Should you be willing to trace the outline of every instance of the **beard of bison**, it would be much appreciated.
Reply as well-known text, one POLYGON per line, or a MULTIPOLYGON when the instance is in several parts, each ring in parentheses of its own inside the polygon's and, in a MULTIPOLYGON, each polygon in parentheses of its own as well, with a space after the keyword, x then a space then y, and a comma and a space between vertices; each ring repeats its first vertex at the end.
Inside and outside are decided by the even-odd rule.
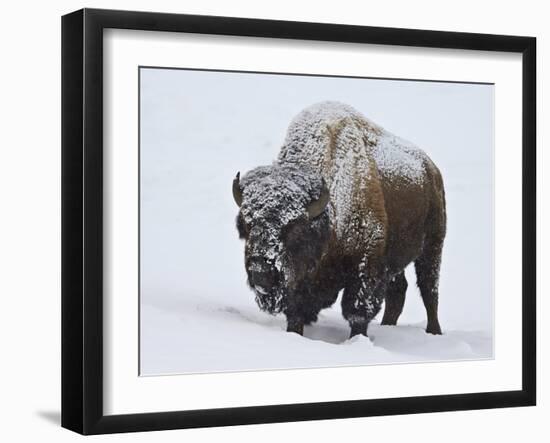
POLYGON ((328 300, 319 297, 318 291, 313 291, 323 257, 328 248, 330 237, 330 222, 326 207, 328 199, 322 195, 326 187, 322 178, 305 168, 271 166, 257 168, 246 175, 241 182, 238 176, 235 200, 241 205, 236 223, 240 238, 245 240, 245 265, 249 286, 255 291, 255 299, 260 309, 271 314, 284 313, 287 318, 287 331, 303 333, 303 325, 315 322, 320 310, 331 305, 334 301, 333 296, 328 300))

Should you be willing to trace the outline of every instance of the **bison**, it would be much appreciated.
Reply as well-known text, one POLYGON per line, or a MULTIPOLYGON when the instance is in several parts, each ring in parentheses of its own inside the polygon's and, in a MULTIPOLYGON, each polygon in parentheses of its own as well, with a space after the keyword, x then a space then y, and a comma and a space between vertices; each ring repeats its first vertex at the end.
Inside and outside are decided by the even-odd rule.
POLYGON ((407 284, 403 269, 414 261, 418 285, 427 314, 427 333, 442 334, 438 318, 438 282, 442 250, 446 229, 445 195, 441 172, 426 154, 409 142, 395 136, 366 118, 350 106, 336 102, 324 102, 306 108, 292 120, 277 160, 272 165, 257 167, 242 177, 237 173, 232 186, 233 196, 239 208, 236 224, 240 238, 245 240, 245 266, 249 284, 261 309, 272 314, 285 313, 288 331, 302 335, 304 326, 316 321, 319 311, 333 305, 342 289, 342 314, 351 327, 350 337, 360 334, 367 336, 367 326, 386 302, 382 325, 395 325, 403 309, 407 284))

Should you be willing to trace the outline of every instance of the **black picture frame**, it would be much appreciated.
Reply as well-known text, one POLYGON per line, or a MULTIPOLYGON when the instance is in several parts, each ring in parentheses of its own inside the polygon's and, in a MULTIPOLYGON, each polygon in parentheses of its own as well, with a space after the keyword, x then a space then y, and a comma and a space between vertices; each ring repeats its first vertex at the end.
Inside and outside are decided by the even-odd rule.
POLYGON ((63 16, 62 21, 62 426, 83 434, 94 434, 296 421, 524 406, 536 405, 536 395, 536 38, 526 37, 402 29, 205 16, 84 9, 63 16), (511 391, 311 403, 120 415, 103 415, 103 300, 102 290, 103 274, 103 144, 103 30, 108 28, 324 41, 507 52, 522 54, 523 80, 522 117, 522 206, 522 386, 521 390, 511 391))

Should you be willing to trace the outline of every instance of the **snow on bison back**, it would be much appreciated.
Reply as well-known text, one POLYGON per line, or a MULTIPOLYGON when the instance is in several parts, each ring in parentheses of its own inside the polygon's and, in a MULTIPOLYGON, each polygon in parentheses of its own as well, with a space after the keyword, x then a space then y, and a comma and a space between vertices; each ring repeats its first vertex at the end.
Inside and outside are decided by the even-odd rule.
POLYGON ((342 311, 351 328, 351 336, 367 333, 367 325, 378 313, 384 300, 386 305, 382 324, 395 325, 402 311, 407 287, 404 270, 409 263, 415 262, 418 284, 427 314, 427 333, 442 334, 438 319, 438 281, 441 256, 446 227, 445 195, 441 173, 427 155, 410 143, 391 134, 367 119, 350 106, 335 102, 324 102, 305 108, 291 123, 278 158, 272 165, 256 167, 241 178, 239 173, 233 181, 233 197, 240 208, 237 218, 238 235, 245 240, 245 266, 250 287, 254 290, 257 303, 261 309, 273 314, 282 312, 286 315, 288 331, 302 334, 304 325, 315 322, 321 309, 331 306, 343 288, 342 311))

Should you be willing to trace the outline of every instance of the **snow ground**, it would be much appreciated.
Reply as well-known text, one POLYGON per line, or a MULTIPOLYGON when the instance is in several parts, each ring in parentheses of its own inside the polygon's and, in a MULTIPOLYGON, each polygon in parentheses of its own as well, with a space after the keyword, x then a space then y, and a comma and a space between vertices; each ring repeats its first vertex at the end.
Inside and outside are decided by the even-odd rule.
POLYGON ((473 85, 216 73, 173 70, 144 69, 141 76, 141 276, 140 373, 146 375, 358 365, 493 358, 493 238, 492 199, 493 86, 473 85), (348 341, 349 327, 340 314, 339 302, 321 313, 318 323, 307 327, 303 337, 285 332, 285 317, 265 314, 255 305, 253 292, 247 287, 243 261, 243 244, 238 238, 234 222, 237 210, 231 195, 231 183, 235 174, 272 161, 276 157, 290 119, 309 104, 328 99, 346 102, 394 134, 409 140, 425 150, 441 169, 445 182, 448 211, 448 232, 444 248, 440 284, 440 318, 444 336, 432 336, 425 333, 425 312, 417 289, 412 267, 407 268, 408 290, 404 311, 396 327, 379 326, 380 315, 369 328, 369 339, 360 336, 348 341))
POLYGON ((489 332, 452 330, 439 337, 424 333, 425 322, 409 324, 403 323, 396 326, 382 326, 375 322, 369 326, 369 338, 359 336, 349 339, 349 326, 340 313, 339 304, 323 311, 317 323, 306 327, 303 337, 293 333, 287 333, 284 315, 273 317, 259 311, 256 306, 243 306, 223 305, 191 299, 172 309, 164 309, 146 304, 142 305, 142 316, 146 319, 142 327, 142 354, 147 356, 142 362, 141 371, 143 375, 160 374, 232 371, 338 366, 452 360, 472 360, 492 357, 492 340, 489 332))

